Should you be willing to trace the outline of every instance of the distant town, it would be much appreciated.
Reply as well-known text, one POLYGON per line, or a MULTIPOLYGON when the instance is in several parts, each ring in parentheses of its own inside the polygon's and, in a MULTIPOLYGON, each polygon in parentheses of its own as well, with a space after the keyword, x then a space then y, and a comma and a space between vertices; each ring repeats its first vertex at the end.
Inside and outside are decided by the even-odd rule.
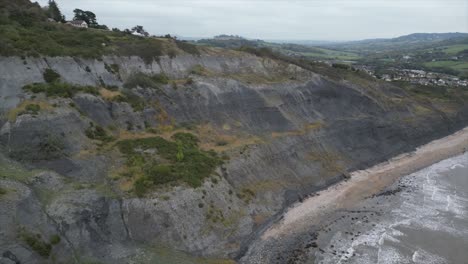
POLYGON ((389 68, 386 74, 378 75, 375 73, 375 69, 373 67, 362 65, 353 65, 353 68, 362 71, 375 78, 382 79, 389 82, 394 81, 404 81, 416 84, 424 85, 449 86, 459 86, 468 87, 468 80, 462 80, 456 76, 440 73, 430 72, 422 70, 406 69, 389 68))

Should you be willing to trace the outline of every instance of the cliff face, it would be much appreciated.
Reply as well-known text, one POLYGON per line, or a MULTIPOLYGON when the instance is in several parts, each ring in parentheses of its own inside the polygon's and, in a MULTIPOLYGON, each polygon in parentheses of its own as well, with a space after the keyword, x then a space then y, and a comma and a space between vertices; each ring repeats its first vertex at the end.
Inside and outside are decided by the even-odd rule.
POLYGON ((197 256, 224 258, 234 257, 241 253, 257 230, 286 206, 312 192, 344 178, 348 171, 367 167, 459 129, 468 123, 463 96, 456 99, 418 96, 396 86, 359 77, 339 79, 329 78, 287 63, 236 52, 213 50, 198 56, 185 55, 172 58, 164 57, 148 66, 138 57, 106 57, 99 61, 73 58, 0 58, 0 141, 1 147, 0 170, 0 186, 3 193, 0 197, 0 245, 3 261, 22 263, 62 263, 98 261, 105 263, 150 263, 161 258, 161 251, 181 250, 197 256), (166 138, 178 131, 188 132, 198 136, 202 150, 212 149, 226 160, 196 189, 184 183, 153 186, 144 196, 134 195, 132 175, 121 176, 126 166, 125 158, 114 145, 121 140, 159 136, 166 138), (25 92, 22 86, 43 81, 43 72, 49 68, 54 69, 65 83, 103 87, 99 94, 77 93, 68 98, 53 97, 25 92), (136 73, 151 75, 163 73, 172 80, 156 87, 127 86, 136 73), (106 144, 89 136, 88 130, 98 126, 104 128, 116 140, 106 144), (113 100, 117 94, 130 89, 145 105, 138 109, 131 101, 113 100), (28 102, 41 105, 39 113, 22 112, 28 102), (42 253, 39 245, 49 244, 49 254, 42 253), (27 237, 34 235, 35 247, 27 237), (60 236, 60 243, 49 240, 60 236))

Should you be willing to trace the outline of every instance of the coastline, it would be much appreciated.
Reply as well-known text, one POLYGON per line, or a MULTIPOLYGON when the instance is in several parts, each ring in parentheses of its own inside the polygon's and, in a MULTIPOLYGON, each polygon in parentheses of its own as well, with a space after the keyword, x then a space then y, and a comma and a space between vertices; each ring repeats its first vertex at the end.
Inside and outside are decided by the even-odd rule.
POLYGON ((410 174, 445 159, 461 154, 468 149, 468 127, 453 134, 443 138, 435 140, 416 149, 415 151, 397 156, 386 162, 379 164, 368 169, 353 172, 350 179, 339 183, 319 192, 313 196, 306 199, 303 202, 295 204, 287 210, 280 221, 270 226, 261 236, 261 240, 266 241, 280 238, 285 235, 289 236, 293 233, 302 232, 311 226, 311 222, 318 223, 326 216, 338 210, 349 208, 368 197, 377 194, 403 176, 410 174))

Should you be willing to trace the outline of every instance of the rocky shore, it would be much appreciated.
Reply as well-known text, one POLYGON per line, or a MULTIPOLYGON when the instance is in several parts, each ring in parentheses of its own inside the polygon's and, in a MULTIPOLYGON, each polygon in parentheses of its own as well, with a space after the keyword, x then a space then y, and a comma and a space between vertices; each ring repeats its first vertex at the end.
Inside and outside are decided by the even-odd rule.
MULTIPOLYGON (((369 208, 352 209, 368 198, 375 198, 391 196, 400 192, 410 185, 398 181, 402 176, 407 175, 445 159, 464 153, 468 148, 468 127, 450 136, 430 142, 413 152, 397 156, 389 161, 364 170, 353 172, 350 179, 339 183, 317 193, 301 202, 297 203, 285 212, 278 222, 267 228, 242 259, 240 263, 301 263, 310 257, 310 251, 323 251, 317 243, 318 231, 333 231, 327 226, 331 226, 341 219, 360 220, 362 225, 369 224, 382 214, 385 208, 379 208, 378 202, 369 208)), ((352 257, 346 252, 336 252, 332 249, 332 254, 352 257)), ((348 233, 353 236, 358 234, 348 233)))

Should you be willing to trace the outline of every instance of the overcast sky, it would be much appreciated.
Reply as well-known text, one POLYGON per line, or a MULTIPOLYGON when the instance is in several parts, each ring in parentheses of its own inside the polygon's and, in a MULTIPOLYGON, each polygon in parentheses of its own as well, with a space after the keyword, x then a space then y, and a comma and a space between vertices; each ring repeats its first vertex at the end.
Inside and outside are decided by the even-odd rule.
MULTIPOLYGON (((72 18, 72 10, 76 8, 93 11, 97 15, 99 23, 110 27, 129 28, 135 25, 143 25, 150 33, 159 35, 168 33, 188 37, 210 37, 220 34, 233 34, 251 38, 295 40, 350 40, 393 37, 418 32, 468 32, 468 0, 287 0, 144 0, 56 0, 68 20, 72 18)), ((44 6, 48 0, 38 0, 44 6)))

